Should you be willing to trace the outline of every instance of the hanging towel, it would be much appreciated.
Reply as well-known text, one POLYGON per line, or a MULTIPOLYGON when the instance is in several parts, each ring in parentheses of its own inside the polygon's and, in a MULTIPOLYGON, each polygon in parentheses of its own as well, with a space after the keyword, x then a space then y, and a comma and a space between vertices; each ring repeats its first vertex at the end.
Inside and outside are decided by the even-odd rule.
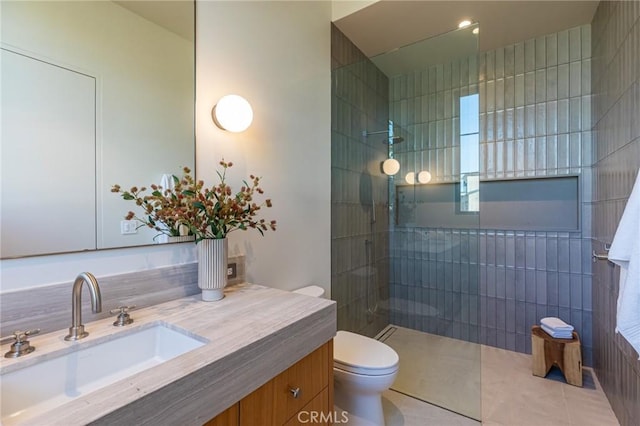
POLYGON ((545 317, 540 320, 541 325, 551 330, 556 331, 568 331, 570 336, 574 328, 573 326, 568 324, 559 318, 555 317, 545 317))
POLYGON ((162 187, 163 191, 169 189, 174 189, 174 183, 173 176, 170 174, 163 174, 163 175, 160 182, 160 186, 162 187))
POLYGON ((640 170, 637 175, 636 181, 615 234, 608 256, 610 261, 620 266, 620 273, 619 294, 617 304, 616 332, 620 333, 640 355, 640 170))
MULTIPOLYGON (((159 184, 162 188, 162 192, 168 189, 174 189, 174 182, 172 174, 163 174, 159 184)), ((160 244, 169 243, 169 236, 164 234, 160 234, 154 238, 154 242, 160 244)), ((156 224, 161 228, 167 229, 167 226, 161 223, 156 224)))

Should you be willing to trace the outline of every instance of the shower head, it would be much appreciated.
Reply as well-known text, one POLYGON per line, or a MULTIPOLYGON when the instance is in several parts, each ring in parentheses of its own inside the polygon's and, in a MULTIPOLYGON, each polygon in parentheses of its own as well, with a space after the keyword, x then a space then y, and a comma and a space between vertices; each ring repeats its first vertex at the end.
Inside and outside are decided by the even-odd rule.
MULTIPOLYGON (((382 143, 389 145, 400 143, 404 141, 404 138, 400 136, 391 136, 387 138, 382 140, 382 143)), ((378 131, 370 132, 364 131, 363 134, 364 137, 367 137, 371 135, 382 134, 389 134, 389 130, 381 130, 383 131, 378 131)))

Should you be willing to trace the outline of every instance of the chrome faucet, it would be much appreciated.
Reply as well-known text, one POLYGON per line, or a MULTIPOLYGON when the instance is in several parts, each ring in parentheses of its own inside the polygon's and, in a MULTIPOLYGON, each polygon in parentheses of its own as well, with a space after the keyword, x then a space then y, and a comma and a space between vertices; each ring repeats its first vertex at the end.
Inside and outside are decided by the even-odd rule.
POLYGON ((97 280, 91 273, 83 272, 77 276, 73 286, 72 297, 72 325, 69 329, 69 334, 65 336, 65 340, 78 340, 88 336, 89 333, 85 331, 82 322, 81 302, 82 288, 83 283, 86 282, 90 292, 92 311, 94 313, 99 313, 102 309, 102 305, 100 289, 97 280))

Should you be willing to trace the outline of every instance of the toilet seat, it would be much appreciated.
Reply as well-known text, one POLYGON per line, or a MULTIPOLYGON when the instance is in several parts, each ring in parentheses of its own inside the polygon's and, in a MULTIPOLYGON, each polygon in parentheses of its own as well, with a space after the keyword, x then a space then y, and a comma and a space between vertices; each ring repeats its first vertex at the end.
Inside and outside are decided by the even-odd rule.
POLYGON ((395 351, 387 345, 374 339, 346 331, 338 331, 334 339, 334 367, 351 373, 370 376, 377 376, 388 375, 394 373, 398 370, 399 357, 395 351))
POLYGON ((293 293, 306 295, 309 296, 316 297, 320 298, 323 297, 325 290, 321 287, 313 285, 311 286, 307 286, 293 291, 293 293))

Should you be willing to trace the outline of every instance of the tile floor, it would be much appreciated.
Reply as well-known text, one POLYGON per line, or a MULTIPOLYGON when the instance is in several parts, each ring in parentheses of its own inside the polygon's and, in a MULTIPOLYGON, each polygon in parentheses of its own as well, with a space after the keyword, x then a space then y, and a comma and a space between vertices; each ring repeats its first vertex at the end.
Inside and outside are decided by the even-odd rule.
POLYGON ((385 418, 386 426, 479 426, 480 422, 427 403, 392 390, 387 390, 383 395, 383 407, 385 418))
MULTIPOLYGON (((531 356, 486 346, 481 346, 481 382, 482 424, 492 426, 611 426, 619 424, 607 400, 593 371, 589 368, 583 368, 583 378, 584 386, 581 388, 566 384, 560 372, 553 369, 545 379, 531 375, 531 356)), ((406 395, 391 389, 382 395, 387 426, 455 426, 478 425, 480 422, 406 395)))
POLYGON ((396 351, 400 358, 399 373, 391 389, 447 409, 473 419, 481 420, 481 346, 473 343, 396 326, 388 326, 378 338, 396 351))

